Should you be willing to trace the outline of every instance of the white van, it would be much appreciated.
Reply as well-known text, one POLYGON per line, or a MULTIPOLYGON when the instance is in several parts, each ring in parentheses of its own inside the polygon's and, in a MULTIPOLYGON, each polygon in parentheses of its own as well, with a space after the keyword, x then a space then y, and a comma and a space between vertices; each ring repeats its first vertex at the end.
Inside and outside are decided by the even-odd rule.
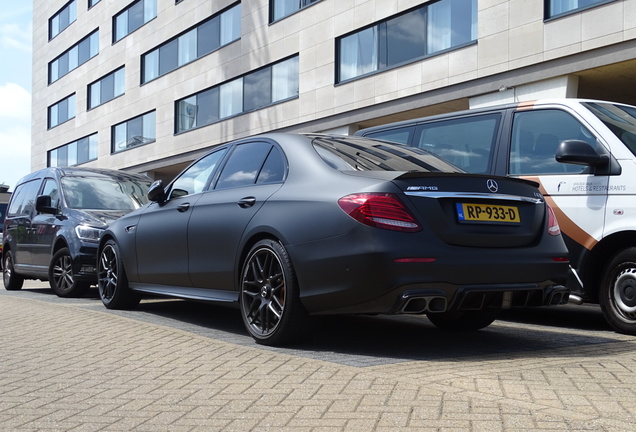
POLYGON ((404 143, 436 153, 468 172, 489 175, 506 175, 523 177, 537 181, 548 202, 554 210, 570 252, 573 271, 568 285, 572 292, 570 301, 599 303, 609 324, 620 333, 636 334, 636 107, 612 102, 576 99, 546 99, 458 112, 379 126, 359 131, 355 134, 404 143))

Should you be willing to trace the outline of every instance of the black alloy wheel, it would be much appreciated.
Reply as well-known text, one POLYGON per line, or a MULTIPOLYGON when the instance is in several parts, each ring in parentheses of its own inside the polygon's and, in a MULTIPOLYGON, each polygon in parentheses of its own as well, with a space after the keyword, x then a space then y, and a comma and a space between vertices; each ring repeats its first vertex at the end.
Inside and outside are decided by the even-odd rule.
POLYGON ((90 287, 89 283, 78 281, 74 277, 72 261, 73 261, 68 248, 62 248, 54 254, 49 267, 49 284, 54 293, 61 297, 78 297, 83 295, 90 287))
POLYGON ((118 244, 113 240, 108 240, 100 252, 98 258, 98 291, 103 304, 109 309, 131 309, 135 307, 139 304, 141 297, 130 289, 122 262, 118 244))
POLYGON ((308 315, 300 301, 297 282, 290 259, 284 247, 277 241, 266 239, 255 244, 250 251, 244 263, 241 280, 240 299, 241 314, 247 330, 257 343, 268 345, 281 345, 295 342, 304 336, 307 327, 308 315))
POLYGON ((636 248, 628 248, 617 254, 607 267, 600 287, 599 298, 599 302, 604 316, 608 323, 618 332, 627 334, 636 335, 636 248))
POLYGON ((6 290, 12 291, 21 289, 24 282, 24 278, 16 274, 14 268, 14 261, 13 254, 11 250, 5 250, 3 260, 3 282, 6 290))

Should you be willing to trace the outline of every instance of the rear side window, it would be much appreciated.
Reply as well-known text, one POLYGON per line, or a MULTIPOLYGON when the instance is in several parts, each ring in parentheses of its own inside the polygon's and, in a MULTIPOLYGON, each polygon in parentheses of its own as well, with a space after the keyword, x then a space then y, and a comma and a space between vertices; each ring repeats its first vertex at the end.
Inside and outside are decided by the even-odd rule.
POLYGON ((436 155, 469 173, 487 173, 492 163, 494 148, 501 119, 501 113, 492 113, 483 115, 466 117, 421 124, 416 128, 413 145, 436 155))
POLYGON ((555 156, 558 145, 564 140, 582 140, 596 146, 596 139, 588 129, 569 113, 556 109, 521 111, 514 114, 512 131, 509 167, 509 173, 515 175, 550 174, 577 174, 587 169, 587 166, 561 163, 556 161, 555 156))
POLYGON ((42 180, 38 179, 19 185, 16 189, 12 196, 7 215, 8 217, 27 216, 31 215, 35 209, 35 200, 41 181, 42 180))
POLYGON ((256 183, 257 178, 263 167, 272 147, 272 144, 261 142, 254 142, 239 145, 234 149, 220 175, 217 185, 215 189, 222 189, 252 185, 256 183))

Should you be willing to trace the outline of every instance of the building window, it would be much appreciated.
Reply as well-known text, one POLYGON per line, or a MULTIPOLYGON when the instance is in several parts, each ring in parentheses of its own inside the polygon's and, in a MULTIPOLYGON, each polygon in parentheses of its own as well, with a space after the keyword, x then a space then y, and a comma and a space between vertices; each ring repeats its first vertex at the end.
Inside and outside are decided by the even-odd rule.
POLYGON ((157 11, 157 0, 137 0, 122 11, 113 17, 113 42, 117 42, 129 34, 141 27, 148 22, 156 17, 157 11))
POLYGON ((88 7, 89 9, 94 6, 98 3, 99 3, 100 0, 88 0, 88 7))
POLYGON ((139 116, 116 125, 112 127, 112 145, 111 152, 115 153, 156 141, 156 112, 152 111, 143 115, 139 116))
POLYGON ((75 117, 76 110, 75 105, 75 93, 62 100, 48 107, 48 128, 50 129, 75 117))
POLYGON ((75 21, 77 16, 76 11, 76 0, 73 0, 68 3, 53 16, 49 20, 49 40, 53 39, 56 36, 69 26, 69 25, 75 21))
POLYGON ((48 152, 48 167, 61 167, 78 165, 93 160, 97 159, 98 150, 97 133, 91 135, 57 148, 48 152))
POLYGON ((121 67, 115 71, 88 85, 88 109, 92 109, 113 99, 123 94, 125 90, 125 68, 121 67))
POLYGON ((279 20, 296 12, 321 0, 270 0, 270 22, 273 22, 279 20))
POLYGON ((341 82, 415 61, 445 51, 466 45, 477 39, 477 0, 442 0, 414 9, 348 35, 336 39, 338 53, 337 74, 337 81, 341 82))
POLYGON ((298 97, 298 56, 293 57, 265 67, 220 85, 208 89, 183 99, 176 101, 176 132, 178 133, 214 123, 229 117, 258 109, 293 98, 298 97))
POLYGON ((99 50, 99 31, 97 30, 72 47, 54 60, 50 62, 48 66, 49 70, 49 84, 53 83, 98 54, 99 50))
POLYGON ((241 32, 241 5, 237 4, 205 21, 142 56, 142 84, 157 78, 239 39, 241 32))
POLYGON ((545 4, 545 18, 547 19, 576 12, 593 7, 615 1, 616 0, 544 0, 545 4))

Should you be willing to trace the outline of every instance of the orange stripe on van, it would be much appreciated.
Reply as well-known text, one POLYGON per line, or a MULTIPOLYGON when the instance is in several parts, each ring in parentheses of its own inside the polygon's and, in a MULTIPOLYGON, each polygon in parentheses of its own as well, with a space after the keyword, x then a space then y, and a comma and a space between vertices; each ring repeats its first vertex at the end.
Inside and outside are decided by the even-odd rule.
POLYGON ((539 178, 534 176, 523 177, 523 178, 537 182, 540 186, 539 187, 540 191, 544 196, 547 202, 553 210, 557 219, 560 228, 562 232, 577 243, 589 250, 592 250, 594 246, 599 242, 582 229, 565 214, 558 206, 552 197, 546 196, 547 192, 541 183, 539 178))
POLYGON ((536 102, 536 100, 532 100, 534 101, 525 101, 518 104, 517 109, 520 110, 529 109, 533 109, 536 102))

